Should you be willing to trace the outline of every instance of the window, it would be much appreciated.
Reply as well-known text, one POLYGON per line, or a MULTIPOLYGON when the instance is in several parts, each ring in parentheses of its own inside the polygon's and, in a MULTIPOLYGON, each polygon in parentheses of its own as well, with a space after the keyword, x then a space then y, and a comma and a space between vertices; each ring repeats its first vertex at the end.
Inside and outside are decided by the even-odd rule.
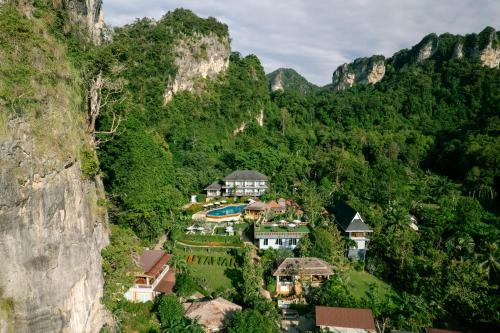
POLYGON ((291 240, 290 238, 290 245, 297 245, 297 239, 296 238, 292 238, 291 240))
POLYGON ((264 239, 263 241, 263 245, 267 246, 268 244, 268 239, 264 239))
POLYGON ((282 244, 282 239, 276 239, 276 244, 281 246, 282 244))

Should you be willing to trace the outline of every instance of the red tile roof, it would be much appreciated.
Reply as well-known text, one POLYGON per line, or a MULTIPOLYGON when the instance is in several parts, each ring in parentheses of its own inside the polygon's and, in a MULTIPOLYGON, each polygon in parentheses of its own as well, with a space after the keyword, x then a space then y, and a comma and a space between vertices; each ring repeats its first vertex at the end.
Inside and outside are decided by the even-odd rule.
POLYGON ((170 259, 171 255, 162 250, 145 250, 140 258, 140 265, 145 275, 151 276, 155 277, 161 272, 164 266, 170 259))
POLYGON ((161 292, 167 294, 171 293, 173 292, 173 288, 175 284, 176 279, 175 274, 175 270, 172 268, 170 268, 163 278, 156 287, 154 291, 161 292))
POLYGON ((362 329, 375 331, 375 324, 373 314, 370 309, 343 308, 335 307, 315 306, 316 318, 316 326, 340 327, 362 329))

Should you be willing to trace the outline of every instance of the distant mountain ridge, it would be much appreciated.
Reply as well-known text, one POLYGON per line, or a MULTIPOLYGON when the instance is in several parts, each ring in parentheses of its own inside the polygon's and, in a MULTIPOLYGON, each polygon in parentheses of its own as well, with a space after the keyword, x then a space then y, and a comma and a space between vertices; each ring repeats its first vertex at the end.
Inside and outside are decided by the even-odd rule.
POLYGON ((278 91, 295 91, 303 94, 307 93, 311 93, 319 89, 319 87, 311 83, 296 71, 290 68, 280 68, 266 75, 269 83, 269 88, 271 92, 278 91))
POLYGON ((347 63, 340 66, 335 70, 332 76, 332 89, 336 91, 340 91, 359 84, 374 84, 382 80, 385 75, 386 68, 389 64, 397 70, 405 65, 417 63, 430 59, 438 61, 446 61, 456 59, 467 58, 476 59, 481 62, 483 66, 491 68, 499 68, 500 64, 500 33, 491 27, 487 27, 478 34, 474 33, 465 35, 455 35, 447 33, 439 35, 432 33, 426 36, 417 44, 410 49, 404 49, 396 53, 390 58, 386 58, 382 55, 378 55, 362 58, 358 58, 351 63, 347 63))

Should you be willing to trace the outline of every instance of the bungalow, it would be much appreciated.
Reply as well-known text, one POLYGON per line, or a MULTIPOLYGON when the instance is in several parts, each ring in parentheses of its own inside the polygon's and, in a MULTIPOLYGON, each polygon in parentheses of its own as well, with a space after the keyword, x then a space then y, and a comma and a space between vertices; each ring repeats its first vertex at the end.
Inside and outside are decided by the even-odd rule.
POLYGON ((159 293, 171 293, 175 282, 175 270, 168 265, 171 255, 161 250, 145 250, 139 259, 139 265, 142 271, 135 275, 135 284, 125 293, 124 297, 128 300, 134 302, 143 302, 152 301, 159 293))
POLYGON ((213 300, 198 302, 189 302, 183 304, 185 311, 185 316, 195 320, 204 327, 205 332, 209 333, 222 331, 224 328, 224 322, 228 319, 232 318, 235 312, 242 310, 242 307, 223 298, 220 297, 213 300))
POLYGON ((254 239, 260 249, 270 249, 268 248, 277 249, 284 248, 293 250, 300 244, 300 240, 308 234, 309 234, 309 227, 305 224, 292 223, 284 224, 276 224, 262 223, 254 225, 254 239))
POLYGON ((269 212, 270 208, 270 206, 264 202, 256 201, 248 205, 244 208, 245 218, 247 218, 253 220, 257 220, 261 217, 263 217, 269 212))
POLYGON ((217 181, 216 181, 212 183, 212 184, 205 188, 205 190, 207 194, 207 198, 211 198, 220 197, 222 194, 222 185, 217 181))
POLYGON ((312 257, 307 257, 303 258, 287 258, 281 263, 273 274, 276 278, 276 291, 278 295, 283 295, 287 296, 292 294, 301 295, 303 287, 318 287, 331 276, 333 275, 333 271, 328 263, 321 259, 312 257))
POLYGON ((321 306, 315 306, 315 312, 316 326, 323 331, 342 333, 376 333, 374 317, 371 309, 347 308, 331 307, 321 306))
POLYGON ((228 197, 232 196, 241 197, 241 196, 258 197, 265 193, 268 188, 268 177, 256 171, 250 170, 238 170, 225 177, 221 182, 215 182, 208 186, 205 190, 207 193, 207 198, 210 199, 219 196, 224 196, 228 197))
POLYGON ((364 260, 369 240, 367 237, 367 233, 372 233, 373 231, 369 226, 365 224, 360 214, 354 209, 346 203, 339 203, 334 207, 333 211, 336 221, 342 230, 347 233, 349 238, 355 242, 355 245, 351 247, 347 250, 347 256, 350 258, 354 258, 364 260))

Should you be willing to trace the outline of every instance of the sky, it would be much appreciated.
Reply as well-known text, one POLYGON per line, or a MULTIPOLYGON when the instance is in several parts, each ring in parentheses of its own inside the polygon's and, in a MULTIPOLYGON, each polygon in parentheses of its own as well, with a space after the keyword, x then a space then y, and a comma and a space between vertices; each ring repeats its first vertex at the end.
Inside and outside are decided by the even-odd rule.
POLYGON ((409 48, 417 43, 430 32, 460 34, 479 32, 489 25, 500 30, 500 0, 104 0, 105 21, 112 26, 120 26, 132 22, 139 17, 159 18, 169 11, 182 7, 189 9, 201 17, 211 16, 228 25, 232 41, 232 50, 240 52, 244 55, 254 54, 259 57, 267 74, 280 67, 295 69, 311 82, 320 85, 331 83, 331 75, 338 66, 357 58, 380 54, 388 56, 403 48, 409 48))

